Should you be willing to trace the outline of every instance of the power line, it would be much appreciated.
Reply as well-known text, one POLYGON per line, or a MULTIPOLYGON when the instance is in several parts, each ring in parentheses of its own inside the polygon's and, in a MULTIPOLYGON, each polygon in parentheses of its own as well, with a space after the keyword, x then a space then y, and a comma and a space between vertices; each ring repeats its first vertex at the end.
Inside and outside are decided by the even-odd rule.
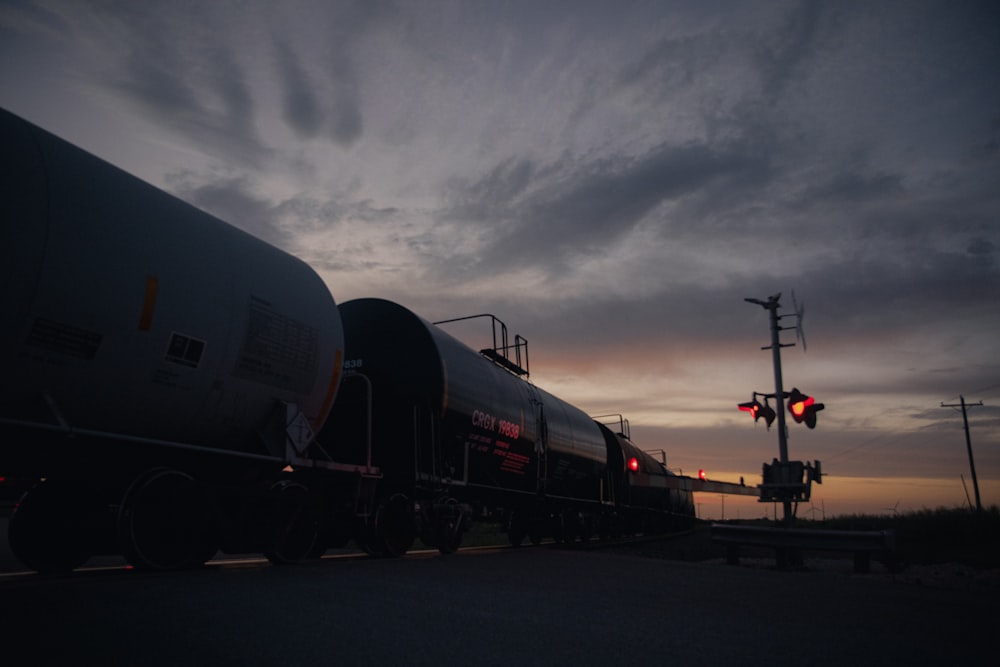
MULTIPOLYGON (((994 390, 1000 389, 1000 384, 994 384, 979 389, 973 390, 970 394, 984 395, 988 394, 994 390)), ((961 398, 958 394, 949 398, 948 400, 957 400, 961 398)))
POLYGON ((831 461, 845 455, 849 454, 874 443, 877 446, 893 444, 898 440, 906 436, 918 432, 918 428, 900 432, 898 431, 888 436, 882 433, 876 434, 856 445, 840 452, 825 457, 827 461, 831 461))

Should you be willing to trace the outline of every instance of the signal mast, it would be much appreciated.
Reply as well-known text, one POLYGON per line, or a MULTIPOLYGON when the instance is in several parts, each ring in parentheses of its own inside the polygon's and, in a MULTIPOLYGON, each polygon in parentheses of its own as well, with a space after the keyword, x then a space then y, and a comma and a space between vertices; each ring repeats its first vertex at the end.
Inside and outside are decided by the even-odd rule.
MULTIPOLYGON (((749 298, 743 300, 759 305, 769 312, 771 339, 771 345, 760 349, 771 349, 774 369, 775 391, 772 395, 753 392, 753 402, 739 404, 739 409, 750 413, 756 420, 763 415, 769 427, 776 415, 778 422, 779 457, 770 464, 763 463, 763 478, 760 487, 760 502, 783 502, 784 522, 789 525, 795 520, 791 504, 809 500, 812 480, 821 483, 822 478, 819 460, 813 464, 788 460, 787 431, 785 417, 785 399, 789 398, 788 409, 797 423, 805 423, 810 430, 816 426, 816 413, 826 407, 821 403, 816 403, 814 399, 795 388, 789 394, 783 390, 780 348, 791 347, 794 343, 784 344, 780 342, 780 332, 793 327, 780 327, 780 321, 783 316, 778 315, 780 292, 765 300, 749 298), (772 410, 767 402, 772 397, 776 402, 776 410, 772 410), (757 399, 758 394, 766 400, 762 407, 757 399)), ((802 342, 803 350, 807 348, 801 324, 805 309, 795 301, 794 292, 792 296, 796 319, 796 339, 802 342)))

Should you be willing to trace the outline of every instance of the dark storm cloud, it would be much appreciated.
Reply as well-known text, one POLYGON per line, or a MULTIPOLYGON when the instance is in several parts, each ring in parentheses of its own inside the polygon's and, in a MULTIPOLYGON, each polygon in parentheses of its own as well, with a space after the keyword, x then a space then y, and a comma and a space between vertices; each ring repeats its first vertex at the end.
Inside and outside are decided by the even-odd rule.
POLYGON ((269 202, 255 195, 254 183, 246 176, 210 178, 190 173, 174 173, 167 180, 175 194, 184 200, 229 223, 271 244, 287 249, 291 247, 292 237, 277 224, 279 210, 269 202))
POLYGON ((314 88, 315 84, 309 80, 309 77, 296 54, 285 41, 275 38, 276 59, 284 92, 284 119, 300 138, 311 138, 316 136, 320 130, 323 120, 314 88))
POLYGON ((851 165, 845 165, 843 170, 822 181, 807 184, 800 197, 800 202, 803 207, 813 207, 823 203, 833 203, 840 205, 846 202, 856 203, 898 196, 904 194, 900 175, 888 173, 863 173, 851 165))
MULTIPOLYGON (((353 224, 386 230, 396 230, 406 225, 400 219, 400 211, 392 207, 376 207, 371 200, 354 200, 344 195, 332 195, 322 200, 301 194, 277 202, 269 201, 257 195, 258 184, 248 175, 208 175, 187 171, 170 174, 167 184, 176 196, 259 238, 293 253, 299 249, 296 240, 300 234, 317 232, 347 234, 352 231, 348 226, 353 224)), ((318 269, 347 265, 343 260, 326 260, 315 264, 318 269)), ((399 242, 405 242, 404 238, 389 234, 385 238, 399 242)), ((367 253, 372 253, 375 248, 365 247, 367 253)))
POLYGON ((249 80, 251 74, 239 60, 234 45, 221 38, 200 39, 205 36, 215 34, 227 18, 205 10, 198 5, 191 7, 188 21, 164 20, 170 13, 162 7, 125 4, 111 6, 99 6, 90 18, 101 26, 114 50, 121 49, 124 53, 107 66, 103 85, 121 94, 124 99, 140 107, 144 115, 198 146, 230 159, 253 162, 268 153, 258 137, 255 127, 256 110, 249 80))
MULTIPOLYGON (((0 25, 0 35, 4 36, 3 44, 16 44, 30 34, 29 41, 37 41, 40 35, 64 40, 73 39, 73 29, 72 22, 64 18, 57 9, 37 5, 29 1, 13 3, 7 3, 7 7, 1 7, 9 12, 0 25), (40 29, 39 33, 34 32, 35 28, 40 29)), ((29 47, 27 43, 23 42, 17 45, 21 48, 29 47)))
POLYGON ((134 46, 126 65, 112 85, 145 109, 149 116, 203 146, 214 147, 222 154, 229 156, 254 157, 263 152, 254 130, 254 107, 249 88, 243 78, 244 72, 225 49, 219 48, 204 59, 213 65, 203 76, 193 77, 183 57, 171 52, 171 47, 145 42, 134 46))
MULTIPOLYGON (((765 343, 766 330, 756 331, 743 297, 763 298, 784 291, 784 313, 792 313, 791 289, 810 304, 808 326, 826 350, 848 349, 866 340, 888 346, 924 330, 939 340, 953 333, 958 341, 962 334, 941 318, 951 318, 957 327, 974 320, 1000 336, 1000 266, 995 239, 997 196, 978 191, 907 192, 898 176, 887 172, 857 173, 847 169, 807 186, 783 205, 803 215, 784 222, 751 221, 742 233, 761 232, 794 258, 796 244, 816 259, 787 266, 762 265, 760 275, 726 274, 724 265, 714 268, 720 279, 693 286, 691 281, 665 282, 654 294, 613 291, 535 303, 531 294, 516 293, 492 299, 497 311, 519 314, 521 330, 546 341, 558 341, 559 354, 589 356, 587 349, 635 346, 707 346, 730 350, 756 335, 765 343)), ((678 195, 696 199, 694 191, 721 177, 731 184, 743 161, 729 160, 730 170, 722 169, 702 151, 689 164, 691 181, 677 180, 676 191, 660 186, 653 175, 673 172, 656 166, 676 164, 658 153, 644 165, 616 170, 595 168, 573 171, 571 160, 542 169, 524 161, 506 161, 471 186, 464 212, 495 224, 520 216, 542 227, 519 226, 521 258, 551 272, 553 259, 583 253, 626 234, 664 198, 678 195), (558 194, 589 191, 601 200, 591 209, 566 206, 559 223, 547 228, 540 212, 560 211, 558 194), (626 202, 615 206, 617 192, 626 202), (634 174, 635 183, 622 182, 634 174)), ((713 224, 712 219, 683 219, 678 222, 661 221, 673 237, 706 246, 711 238, 739 236, 738 221, 713 224)), ((961 378, 980 377, 971 384, 984 384, 1000 372, 998 365, 984 360, 979 370, 963 365, 961 378)), ((939 380, 925 378, 907 385, 910 392, 934 393, 944 386, 939 380)), ((486 259, 469 268, 475 272, 492 265, 502 282, 503 262, 486 259)), ((757 172, 763 187, 771 175, 765 164, 754 170, 750 159, 744 172, 757 172)), ((492 254, 518 240, 510 235, 484 251, 492 254)), ((735 193, 729 186, 728 199, 752 198, 753 186, 735 193)), ((898 379, 886 377, 882 388, 890 388, 898 379)), ((455 298, 450 305, 457 313, 463 308, 455 298)), ((782 211, 777 205, 765 217, 782 211)))
POLYGON ((363 119, 361 110, 360 87, 354 65, 346 50, 339 46, 334 47, 319 75, 313 75, 308 72, 293 49, 282 41, 276 40, 275 49, 284 101, 283 118, 300 139, 313 139, 325 134, 334 143, 343 147, 350 147, 360 139, 363 133, 363 119))
MULTIPOLYGON (((495 238, 481 255, 481 261, 489 265, 493 257, 507 267, 517 264, 545 263, 545 267, 558 271, 558 263, 598 254, 630 233, 663 203, 693 195, 728 188, 735 183, 760 182, 769 172, 767 160, 738 146, 713 147, 694 143, 682 146, 663 144, 640 156, 617 156, 592 160, 565 156, 553 164, 538 166, 527 160, 505 160, 474 182, 455 181, 451 186, 455 205, 445 213, 450 218, 490 227, 495 238)), ((684 221, 659 220, 665 236, 684 221)))
POLYGON ((278 82, 283 94, 283 118, 300 139, 326 138, 341 147, 350 148, 362 138, 364 129, 362 79, 355 53, 363 36, 393 15, 391 2, 332 2, 329 13, 325 13, 313 28, 323 41, 320 45, 305 39, 288 40, 286 30, 280 29, 273 36, 278 82), (302 51, 310 53, 308 61, 301 56, 302 51), (323 54, 316 60, 316 52, 323 54))
POLYGON ((331 136, 335 143, 348 148, 361 138, 363 127, 363 122, 359 99, 360 85, 356 78, 351 61, 345 53, 339 52, 333 56, 329 73, 333 86, 333 92, 330 107, 331 136))
POLYGON ((822 3, 811 0, 801 0, 787 15, 783 24, 758 48, 757 59, 762 77, 762 88, 765 99, 773 104, 777 102, 784 90, 807 65, 809 60, 816 52, 821 16, 826 6, 822 3))
POLYGON ((323 23, 324 59, 314 65, 319 71, 308 81, 295 75, 284 82, 288 96, 298 95, 305 104, 314 103, 323 115, 321 126, 335 144, 345 148, 355 145, 362 137, 364 128, 362 80, 355 54, 357 45, 367 32, 376 28, 395 13, 394 2, 356 0, 336 4, 323 23), (301 87, 320 79, 324 84, 322 93, 312 94, 301 87))
POLYGON ((996 247, 994 243, 986 239, 980 238, 971 238, 967 246, 967 253, 974 259, 982 259, 983 263, 992 264, 996 255, 996 247))
POLYGON ((849 10, 804 0, 791 4, 770 4, 765 7, 736 4, 731 10, 733 20, 700 24, 654 43, 620 68, 615 79, 615 89, 625 91, 639 104, 651 113, 662 113, 679 105, 697 109, 705 128, 712 134, 734 130, 745 133, 753 123, 768 119, 779 109, 791 86, 811 76, 810 64, 825 51, 836 47, 844 24, 836 17, 849 10), (749 10, 749 16, 740 15, 749 10))

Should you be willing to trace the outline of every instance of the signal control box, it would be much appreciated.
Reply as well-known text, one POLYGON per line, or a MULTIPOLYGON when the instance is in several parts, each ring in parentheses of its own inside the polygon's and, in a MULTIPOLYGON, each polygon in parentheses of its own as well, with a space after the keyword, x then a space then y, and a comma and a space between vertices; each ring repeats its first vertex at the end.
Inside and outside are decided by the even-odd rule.
POLYGON ((822 483, 822 476, 820 464, 818 460, 812 463, 799 461, 780 462, 775 458, 770 464, 764 462, 763 469, 762 482, 759 486, 760 494, 759 502, 801 502, 809 500, 812 482, 822 483))

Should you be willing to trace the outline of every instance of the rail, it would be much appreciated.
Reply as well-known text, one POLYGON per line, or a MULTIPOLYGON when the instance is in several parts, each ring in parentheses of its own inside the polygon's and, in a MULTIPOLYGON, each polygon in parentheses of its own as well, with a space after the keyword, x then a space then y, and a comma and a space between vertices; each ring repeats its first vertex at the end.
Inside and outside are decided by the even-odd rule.
POLYGON ((773 528, 711 524, 711 541, 726 545, 727 562, 734 565, 739 563, 739 547, 752 546, 772 548, 776 550, 777 567, 787 567, 800 562, 800 551, 825 551, 854 552, 854 572, 863 573, 870 572, 871 555, 876 553, 891 570, 896 568, 895 532, 891 530, 865 531, 844 531, 815 529, 773 528))

